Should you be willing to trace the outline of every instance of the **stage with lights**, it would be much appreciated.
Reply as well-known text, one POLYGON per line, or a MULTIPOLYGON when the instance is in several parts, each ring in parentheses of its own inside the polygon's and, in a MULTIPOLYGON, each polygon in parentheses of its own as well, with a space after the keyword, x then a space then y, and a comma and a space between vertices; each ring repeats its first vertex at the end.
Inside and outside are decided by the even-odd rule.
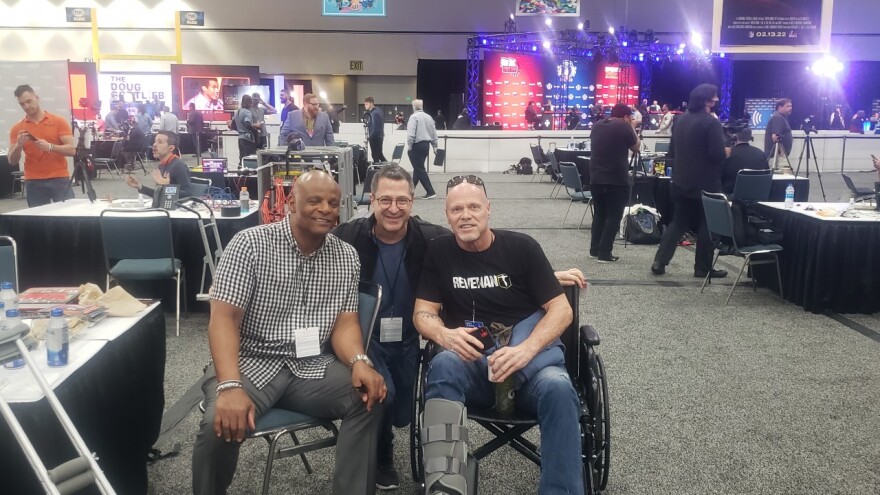
POLYGON ((581 30, 569 30, 472 36, 468 39, 467 94, 466 104, 474 126, 486 129, 523 130, 532 128, 524 119, 528 102, 533 101, 544 108, 539 130, 565 130, 565 116, 572 107, 581 117, 580 129, 587 129, 592 121, 591 116, 609 114, 613 105, 620 103, 634 106, 650 95, 652 64, 675 60, 721 61, 722 82, 720 90, 722 117, 726 117, 730 102, 730 69, 724 54, 714 54, 697 45, 693 46, 660 43, 651 31, 639 32, 622 28, 620 32, 594 33, 581 30))

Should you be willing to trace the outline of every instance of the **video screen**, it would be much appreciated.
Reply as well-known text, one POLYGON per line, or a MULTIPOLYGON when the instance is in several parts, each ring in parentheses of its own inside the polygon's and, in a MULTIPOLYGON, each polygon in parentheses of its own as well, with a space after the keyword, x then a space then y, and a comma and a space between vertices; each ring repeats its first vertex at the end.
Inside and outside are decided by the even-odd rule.
POLYGON ((221 97, 224 93, 226 86, 233 86, 238 87, 250 84, 250 79, 246 78, 201 77, 195 76, 183 76, 181 79, 182 96, 184 100, 182 101, 183 108, 188 110, 193 103, 196 110, 211 112, 219 112, 231 110, 227 109, 223 98, 221 97))
POLYGON ((222 100, 226 111, 234 111, 239 110, 242 96, 259 93, 262 101, 268 101, 268 96, 270 91, 268 86, 256 85, 224 85, 222 88, 222 100))
POLYGON ((172 110, 179 115, 186 115, 190 105, 194 105, 196 110, 202 111, 206 121, 215 120, 228 120, 230 109, 226 108, 223 98, 223 86, 247 86, 259 81, 259 68, 255 66, 190 65, 171 64, 172 95, 172 110))

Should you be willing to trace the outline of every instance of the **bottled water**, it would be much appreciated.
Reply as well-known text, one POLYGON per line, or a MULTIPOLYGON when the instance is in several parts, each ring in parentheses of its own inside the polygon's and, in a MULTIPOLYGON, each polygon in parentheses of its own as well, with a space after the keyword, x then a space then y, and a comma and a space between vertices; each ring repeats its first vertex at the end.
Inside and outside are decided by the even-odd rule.
MULTIPOLYGON (((11 333, 18 337, 29 327, 21 321, 18 309, 9 309, 5 311, 5 319, 0 324, 0 330, 4 335, 8 335, 11 333)), ((25 364, 24 358, 19 357, 14 360, 9 362, 4 365, 7 369, 15 369, 23 367, 25 364)))
POLYGON ((242 187, 240 194, 240 200, 241 208, 240 210, 242 215, 249 213, 249 193, 246 187, 242 187))
POLYGON ((17 300, 17 295, 15 291, 11 282, 2 282, 0 285, 0 299, 4 304, 6 310, 13 309, 18 309, 17 300))
POLYGON ((786 209, 791 209, 794 205, 794 188, 792 183, 789 183, 785 190, 785 200, 784 204, 786 209))
POLYGON ((67 366, 69 357, 69 328, 62 308, 52 308, 50 320, 46 333, 47 362, 49 366, 54 367, 67 366))

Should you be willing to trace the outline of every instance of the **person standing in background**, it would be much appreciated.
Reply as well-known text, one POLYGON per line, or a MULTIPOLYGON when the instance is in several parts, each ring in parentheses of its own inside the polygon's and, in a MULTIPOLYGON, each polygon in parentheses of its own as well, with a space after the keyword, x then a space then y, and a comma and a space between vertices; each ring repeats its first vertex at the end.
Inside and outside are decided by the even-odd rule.
POLYGON ((150 134, 152 126, 152 120, 146 111, 146 104, 138 104, 138 111, 136 117, 136 126, 140 132, 146 136, 146 135, 150 134))
POLYGON ((268 133, 265 121, 265 115, 269 115, 277 113, 277 110, 272 106, 262 100, 260 93, 254 92, 252 95, 252 106, 251 111, 253 115, 254 122, 260 124, 259 129, 260 131, 257 143, 258 149, 264 149, 268 144, 268 133))
POLYGON ((178 133, 179 124, 179 120, 175 114, 173 114, 168 106, 163 107, 163 112, 160 118, 159 130, 169 132, 176 134, 178 133))
POLYGON ((109 133, 116 132, 120 131, 120 124, 117 120, 117 114, 119 110, 120 106, 117 102, 111 102, 111 108, 104 120, 104 130, 109 133))
POLYGON ((657 130, 657 134, 671 134, 673 122, 675 114, 672 112, 667 104, 662 105, 662 115, 659 126, 657 130))
POLYGON ((591 189, 594 205, 594 210, 589 256, 597 258, 599 263, 610 263, 618 261, 619 257, 611 255, 614 242, 626 204, 629 190, 629 151, 639 152, 640 142, 635 132, 635 124, 632 117, 633 111, 626 105, 619 103, 613 107, 610 118, 597 122, 593 127, 590 135, 591 145, 590 174, 591 189))
POLYGON ((204 129, 204 119, 201 111, 200 111, 195 108, 195 104, 189 104, 189 113, 187 117, 187 130, 193 137, 196 150, 196 156, 201 156, 201 148, 200 144, 201 140, 201 135, 204 129))
POLYGON ((864 124, 866 120, 866 112, 863 110, 858 110, 853 116, 850 122, 849 132, 852 133, 864 134, 864 124))
POLYGON ((778 153, 779 159, 789 155, 792 149, 793 141, 792 130, 787 117, 792 113, 792 100, 788 98, 782 98, 776 101, 776 110, 772 115, 768 122, 765 132, 764 147, 765 156, 769 159, 773 158, 776 147, 776 143, 781 143, 778 153))
POLYGON ((368 127, 368 139, 373 163, 381 163, 388 162, 383 153, 384 131, 384 116, 382 110, 375 106, 374 98, 370 96, 364 99, 365 108, 368 115, 366 123, 368 127))
POLYGON ((347 106, 343 105, 337 110, 333 104, 329 104, 327 112, 331 125, 334 134, 338 134, 340 130, 340 123, 341 117, 339 116, 344 116, 344 112, 347 106))
POLYGON ((408 156, 413 167, 413 182, 415 187, 421 182, 426 191, 425 199, 435 198, 436 195, 426 169, 426 161, 429 155, 429 146, 436 151, 438 146, 438 140, 434 120, 423 111, 423 99, 413 99, 412 104, 414 112, 410 117, 407 123, 407 136, 408 156))
POLYGON ((75 155, 76 149, 71 128, 67 119, 41 109, 39 97, 31 86, 25 84, 17 87, 14 92, 20 106, 25 113, 25 117, 11 127, 8 160, 13 168, 23 168, 28 208, 75 198, 70 184, 67 158, 75 155))
POLYGON ((238 138, 239 150, 239 164, 244 157, 255 154, 257 150, 257 140, 260 134, 259 128, 260 124, 254 122, 253 115, 251 111, 252 105, 252 96, 245 94, 242 97, 239 109, 234 116, 237 130, 239 134, 238 138))
POLYGON ((335 141, 328 114, 320 111, 317 95, 306 93, 303 98, 303 108, 290 113, 287 120, 282 124, 279 136, 279 141, 282 146, 288 146, 292 140, 300 138, 305 146, 333 146, 335 141))
POLYGON ((670 192, 674 205, 674 215, 671 223, 663 234, 651 268, 655 275, 665 274, 665 268, 673 257, 682 235, 689 229, 697 234, 697 240, 694 270, 694 277, 704 278, 709 274, 713 279, 727 276, 726 270, 712 270, 714 247, 707 226, 702 204, 701 191, 722 192, 721 179, 723 163, 726 157, 726 139, 721 122, 710 113, 719 100, 717 86, 710 84, 701 84, 692 90, 687 112, 679 116, 675 123, 667 157, 675 159, 675 168, 670 192))

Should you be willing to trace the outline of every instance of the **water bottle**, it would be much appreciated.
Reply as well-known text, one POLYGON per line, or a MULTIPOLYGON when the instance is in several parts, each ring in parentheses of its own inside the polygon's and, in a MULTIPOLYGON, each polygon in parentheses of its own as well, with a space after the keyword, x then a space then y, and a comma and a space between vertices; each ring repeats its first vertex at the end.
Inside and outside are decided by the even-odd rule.
POLYGON ((51 317, 46 332, 47 363, 51 367, 59 367, 68 365, 69 351, 69 327, 62 308, 53 308, 51 311, 51 317))
POLYGON ((240 194, 240 211, 242 215, 249 213, 249 192, 247 191, 247 187, 242 187, 240 194))
MULTIPOLYGON (((21 321, 19 311, 16 309, 9 309, 5 311, 5 320, 2 321, 2 327, 3 333, 8 335, 7 331, 9 331, 18 337, 29 327, 21 321)), ((22 367, 26 364, 22 357, 19 357, 3 365, 8 369, 17 369, 22 367)))
POLYGON ((0 285, 0 299, 4 304, 6 310, 13 309, 18 309, 17 300, 17 295, 15 291, 11 282, 2 282, 0 285))
MULTIPOLYGON (((4 303, 0 301, 0 334, 7 336, 8 329, 7 322, 5 314, 4 303)), ((24 358, 19 357, 11 361, 5 363, 4 366, 7 369, 17 369, 23 367, 25 364, 24 358)))
POLYGON ((785 198, 784 205, 786 209, 792 209, 794 205, 794 188, 792 183, 789 183, 785 190, 785 198))

